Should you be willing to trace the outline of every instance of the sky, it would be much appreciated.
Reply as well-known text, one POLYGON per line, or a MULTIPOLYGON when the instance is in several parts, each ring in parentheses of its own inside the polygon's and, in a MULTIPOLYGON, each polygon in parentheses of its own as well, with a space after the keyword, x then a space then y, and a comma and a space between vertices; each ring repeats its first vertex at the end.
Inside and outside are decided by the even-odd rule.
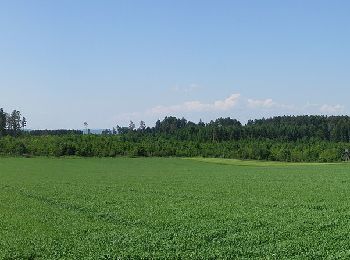
POLYGON ((146 0, 115 0, 111 1, 67 0, 53 1, 49 0, 0 0, 0 106, 9 111, 17 109, 28 119, 28 129, 81 129, 86 120, 91 128, 111 128, 117 125, 127 125, 132 119, 136 124, 142 119, 149 125, 166 116, 184 117, 195 122, 201 119, 206 122, 219 117, 237 118, 243 122, 249 119, 282 115, 316 114, 331 115, 349 114, 350 82, 350 0, 296 0, 241 0, 146 0))

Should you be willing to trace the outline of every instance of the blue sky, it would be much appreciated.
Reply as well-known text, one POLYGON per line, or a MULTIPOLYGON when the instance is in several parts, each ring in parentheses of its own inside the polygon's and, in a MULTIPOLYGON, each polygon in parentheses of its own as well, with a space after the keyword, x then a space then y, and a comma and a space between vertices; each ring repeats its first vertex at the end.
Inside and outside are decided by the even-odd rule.
POLYGON ((22 1, 0 1, 0 106, 6 110, 19 109, 28 119, 30 128, 81 128, 85 120, 91 128, 104 128, 128 124, 130 119, 137 122, 143 119, 150 125, 166 115, 183 116, 196 122, 201 118, 205 121, 221 116, 228 116, 242 120, 285 114, 349 114, 350 89, 350 1, 295 0, 291 1, 255 1, 251 0, 233 1, 178 0, 98 1, 22 1))

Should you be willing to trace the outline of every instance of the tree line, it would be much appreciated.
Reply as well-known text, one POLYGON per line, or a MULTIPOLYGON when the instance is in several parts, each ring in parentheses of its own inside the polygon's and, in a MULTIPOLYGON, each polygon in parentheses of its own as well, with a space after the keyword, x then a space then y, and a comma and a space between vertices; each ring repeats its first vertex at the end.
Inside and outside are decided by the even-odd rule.
POLYGON ((17 110, 14 110, 10 113, 5 112, 2 107, 1 109, 0 107, 0 137, 6 135, 17 136, 21 134, 23 129, 26 127, 27 121, 25 117, 22 117, 21 112, 17 110))
POLYGON ((66 156, 94 156, 103 157, 126 156, 168 156, 191 157, 197 156, 282 161, 305 162, 335 162, 344 160, 344 152, 350 148, 350 118, 346 116, 284 116, 251 120, 244 124, 235 119, 229 118, 221 118, 205 123, 201 120, 196 124, 183 118, 169 117, 157 121, 154 126, 148 128, 143 120, 137 125, 131 121, 128 126, 117 126, 111 129, 105 129, 101 135, 86 134, 90 131, 72 130, 45 130, 23 131, 26 121, 17 110, 7 115, 1 108, 0 149, 0 155, 66 156))
POLYGON ((349 147, 349 143, 341 142, 330 142, 313 139, 306 141, 302 140, 295 142, 289 142, 264 139, 250 139, 234 141, 212 142, 183 141, 156 136, 145 136, 139 139, 126 138, 122 135, 48 135, 38 136, 24 135, 19 137, 7 136, 0 138, 0 154, 7 156, 72 156, 95 157, 136 156, 153 157, 167 157, 171 156, 182 157, 209 157, 262 160, 297 162, 338 162, 343 160, 344 152, 349 147))
POLYGON ((205 123, 200 120, 197 124, 183 118, 169 117, 165 117, 163 121, 158 120, 154 127, 146 127, 143 121, 140 122, 140 127, 136 128, 134 123, 131 121, 128 127, 117 127, 112 130, 105 130, 103 134, 121 134, 127 137, 134 139, 140 136, 161 136, 173 139, 184 141, 215 142, 234 141, 251 139, 256 140, 266 139, 290 142, 313 139, 334 142, 350 142, 350 116, 306 116, 281 116, 264 119, 250 120, 244 125, 236 119, 229 118, 221 118, 205 123))

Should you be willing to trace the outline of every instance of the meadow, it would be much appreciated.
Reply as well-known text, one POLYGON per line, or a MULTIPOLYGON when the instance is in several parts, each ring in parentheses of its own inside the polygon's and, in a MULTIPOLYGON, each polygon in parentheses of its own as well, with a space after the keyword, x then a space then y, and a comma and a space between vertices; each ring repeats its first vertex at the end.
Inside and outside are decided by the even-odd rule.
POLYGON ((0 158, 0 259, 228 259, 248 259, 350 258, 350 242, 348 238, 350 230, 350 164, 302 164, 263 162, 247 162, 234 160, 210 159, 146 158, 0 158))

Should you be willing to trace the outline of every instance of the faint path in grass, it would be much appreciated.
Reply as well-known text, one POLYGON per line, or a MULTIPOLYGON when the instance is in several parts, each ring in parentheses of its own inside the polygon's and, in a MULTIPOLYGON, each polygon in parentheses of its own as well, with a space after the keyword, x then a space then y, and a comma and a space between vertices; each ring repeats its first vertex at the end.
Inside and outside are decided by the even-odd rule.
POLYGON ((312 166, 333 165, 350 165, 349 163, 324 163, 292 162, 285 162, 269 161, 247 160, 230 159, 218 158, 211 158, 195 157, 193 158, 183 158, 186 160, 191 160, 201 162, 219 164, 229 165, 240 166, 264 167, 268 167, 279 166, 277 167, 286 166, 312 166))

